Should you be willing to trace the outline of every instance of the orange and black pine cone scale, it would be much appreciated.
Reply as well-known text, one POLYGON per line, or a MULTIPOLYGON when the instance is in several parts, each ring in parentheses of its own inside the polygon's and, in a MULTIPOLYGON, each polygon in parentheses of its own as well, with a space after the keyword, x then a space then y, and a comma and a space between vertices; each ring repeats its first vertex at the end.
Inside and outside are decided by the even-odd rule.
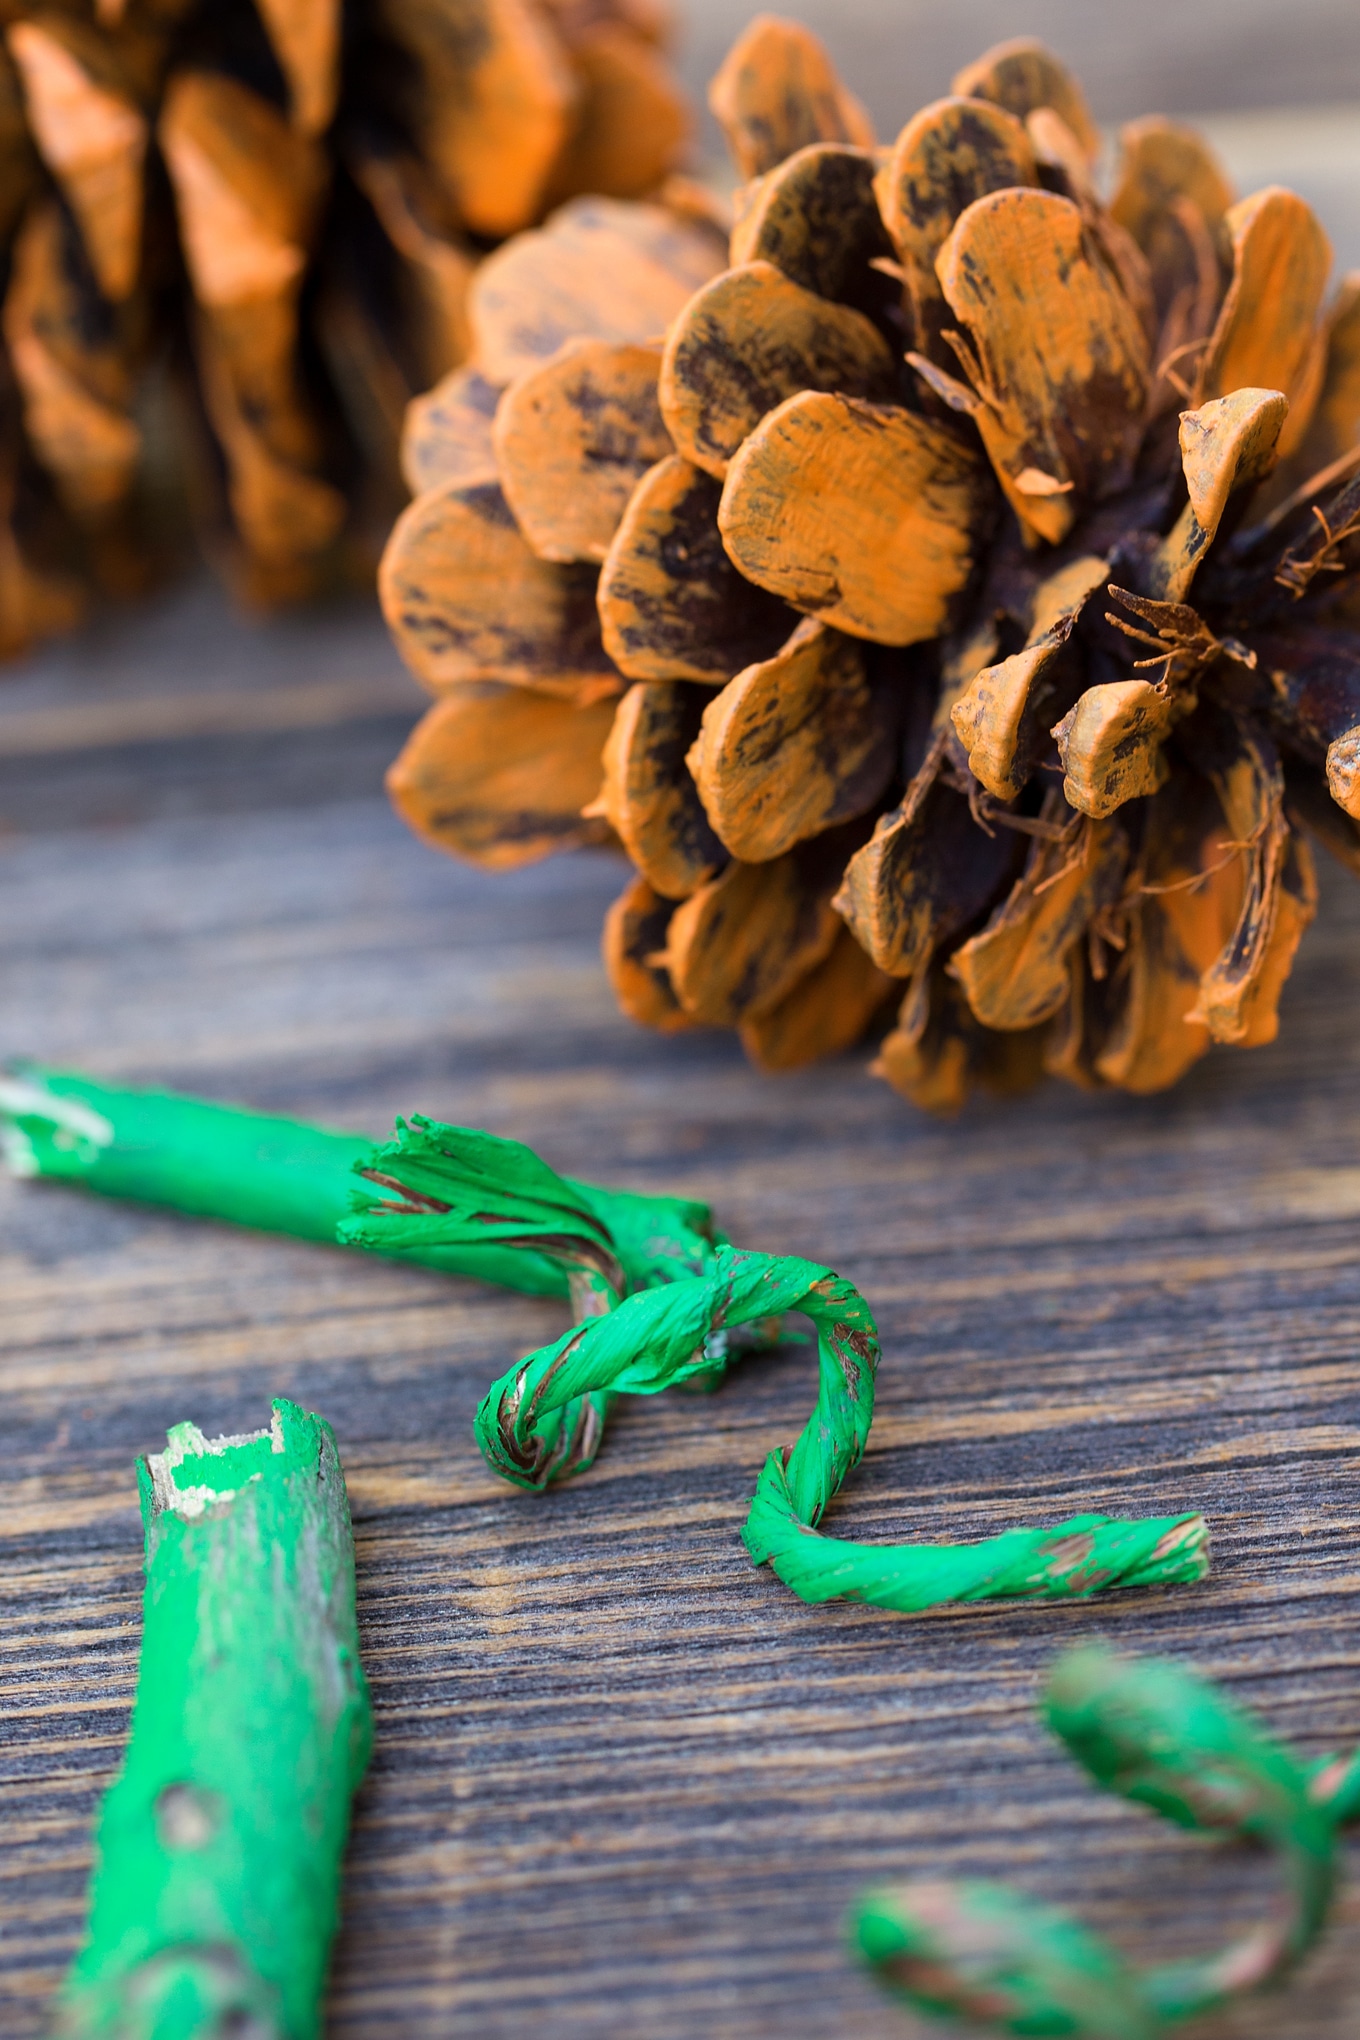
POLYGON ((405 498, 397 455, 406 404, 468 354, 468 285, 485 253, 581 191, 631 201, 661 188, 686 139, 688 112, 664 64, 665 19, 653 0, 0 0, 0 656, 74 624, 92 596, 130 594, 177 560, 186 525, 243 598, 266 607, 371 578, 384 535, 405 498))

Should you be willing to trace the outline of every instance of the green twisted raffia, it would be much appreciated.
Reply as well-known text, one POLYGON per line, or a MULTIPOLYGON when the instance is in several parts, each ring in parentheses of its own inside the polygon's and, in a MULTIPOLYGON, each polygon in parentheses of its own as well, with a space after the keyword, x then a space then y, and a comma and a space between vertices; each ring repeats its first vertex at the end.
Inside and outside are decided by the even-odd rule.
POLYGON ((817 1264, 738 1251, 721 1241, 703 1204, 610 1190, 560 1177, 523 1145, 415 1116, 386 1144, 164 1094, 118 1090, 76 1075, 28 1066, 0 1081, 0 1128, 19 1173, 77 1179, 103 1192, 351 1246, 540 1293, 568 1294, 583 1323, 508 1372, 486 1395, 475 1423, 488 1462, 516 1484, 538 1489, 592 1464, 614 1395, 714 1385, 737 1350, 776 1343, 782 1315, 797 1310, 813 1320, 819 1347, 819 1389, 811 1419, 790 1452, 772 1454, 761 1472, 743 1536, 750 1553, 807 1602, 846 1598, 904 1611, 980 1599, 1087 1595, 1105 1588, 1193 1582, 1207 1572, 1207 1528, 1198 1513, 1132 1521, 1082 1514, 1048 1529, 1017 1529, 974 1545, 872 1546, 826 1536, 817 1527, 826 1507, 863 1454, 871 1422, 879 1344, 870 1309, 850 1284, 817 1264))
POLYGON ((1360 1810, 1360 1757, 1304 1765, 1208 1682, 1173 1662, 1123 1659, 1097 1645, 1067 1652, 1051 1669, 1042 1704, 1049 1725, 1101 1786, 1151 1808, 1184 1827, 1226 1839, 1253 1839, 1270 1847, 1280 1860, 1285 1902, 1271 1918, 1217 1954, 1140 1971, 1076 1920, 992 1882, 914 1882, 874 1890, 861 1898, 851 1918, 852 1941, 886 1989, 922 2010, 1011 2034, 1085 2036, 1105 2040, 1148 2040, 1169 2026, 1282 1978, 1313 1943, 1325 1923, 1336 1880, 1336 1829, 1360 1810))
POLYGON ((537 1489, 583 1463, 573 1442, 563 1446, 561 1414, 602 1391, 651 1394, 683 1381, 704 1363, 705 1343, 717 1331, 798 1311, 812 1320, 818 1338, 819 1380, 815 1409, 789 1452, 771 1454, 761 1472, 744 1531, 746 1549, 805 1601, 851 1599, 906 1612, 950 1602, 1013 1597, 1083 1596, 1105 1588, 1193 1581, 1207 1572, 1206 1525, 1198 1514, 1132 1521, 1082 1514, 1052 1528, 1014 1530, 975 1545, 870 1546, 826 1536, 816 1528, 827 1505, 863 1455, 872 1418, 879 1342, 869 1307, 850 1283, 814 1263, 723 1247, 716 1252, 713 1273, 629 1297, 607 1316, 587 1320, 507 1373, 490 1390, 477 1411, 475 1432, 485 1458, 505 1479, 537 1489))

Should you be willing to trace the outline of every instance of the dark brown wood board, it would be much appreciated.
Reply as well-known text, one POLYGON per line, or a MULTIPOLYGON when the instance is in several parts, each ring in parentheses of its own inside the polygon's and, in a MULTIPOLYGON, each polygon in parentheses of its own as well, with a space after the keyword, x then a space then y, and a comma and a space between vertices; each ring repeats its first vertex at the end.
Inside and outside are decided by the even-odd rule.
MULTIPOLYGON (((131 1464, 179 1418, 239 1430, 284 1392, 325 1413, 340 1436, 356 1523, 361 1623, 377 1709, 377 1757, 359 1803, 330 2016, 333 2036, 569 2040, 884 2040, 928 2031, 882 2003, 843 1953, 844 1910, 866 1880, 923 1872, 996 1874, 1066 1903, 1142 1952, 1211 1945, 1267 1898, 1269 1865, 1212 1851, 1090 1790, 1032 1716, 1037 1675, 1058 1647, 1087 1634, 1191 1658, 1313 1755, 1360 1741, 1360 889, 1335 872, 1285 1002, 1282 1041, 1249 1055, 1219 1050, 1172 1095, 1144 1101, 1058 1089, 934 1124, 861 1074, 862 1057, 784 1080, 756 1077, 726 1035, 646 1036, 615 1017, 597 962, 598 922, 624 871, 600 854, 493 878, 440 859, 403 833, 376 788, 417 703, 368 614, 248 631, 197 589, 0 687, 0 1047, 380 1132, 412 1107, 528 1139, 564 1171, 703 1196, 742 1243, 824 1259, 864 1287, 886 1347, 870 1454, 833 1510, 833 1527, 870 1537, 967 1537, 1092 1506, 1130 1513, 1201 1506, 1214 1527, 1214 1576, 1203 1586, 1068 1607, 1004 1607, 911 1618, 800 1603, 748 1562, 737 1537, 759 1462, 805 1419, 813 1360, 805 1347, 743 1366, 714 1400, 678 1395, 621 1404, 596 1470, 543 1498, 498 1485, 475 1453, 470 1415, 493 1376, 564 1323, 557 1308, 334 1252, 191 1224, 42 1186, 0 1185, 0 1826, 0 2034, 37 2035, 79 1932, 91 1816, 125 1734, 139 1635, 140 1537, 131 1464)), ((1201 2029, 1221 2040, 1350 2040, 1360 2013, 1360 1901, 1352 1894, 1291 1993, 1201 2029)))

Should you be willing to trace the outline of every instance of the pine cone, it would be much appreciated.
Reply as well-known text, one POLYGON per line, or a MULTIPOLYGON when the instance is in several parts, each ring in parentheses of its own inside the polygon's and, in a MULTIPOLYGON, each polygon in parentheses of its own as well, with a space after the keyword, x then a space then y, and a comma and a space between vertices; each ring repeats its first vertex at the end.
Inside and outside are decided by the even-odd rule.
POLYGON ((164 507, 163 468, 188 502, 203 546, 247 599, 268 605, 369 576, 403 496, 396 455, 406 403, 467 355, 467 286, 486 251, 580 190, 632 199, 662 184, 686 135, 687 113, 659 54, 666 23, 653 0, 304 0, 97 0, 90 6, 9 3, 0 50, 0 233, 10 256, 0 319, 8 358, 0 380, 0 653, 75 622, 91 589, 122 593, 143 586, 179 512, 164 507))
POLYGON ((1018 41, 988 52, 882 150, 809 33, 764 16, 732 50, 710 93, 743 178, 725 268, 696 222, 691 276, 656 211, 569 209, 488 261, 472 287, 473 363, 411 409, 405 464, 417 497, 392 534, 381 577, 387 617, 412 668, 440 697, 390 774, 396 806, 433 843, 496 866, 613 835, 636 868, 604 931, 605 960, 622 1009, 654 1027, 735 1025, 757 1064, 783 1068, 850 1045, 901 1002, 874 1069, 918 1104, 952 1109, 975 1083, 1012 1090, 1047 1072, 1144 1093, 1172 1084, 1212 1043, 1263 1044, 1317 895, 1309 834, 1360 873, 1360 278, 1323 310, 1331 250, 1304 201, 1275 187, 1238 202, 1199 138, 1161 119, 1126 128, 1114 197, 1102 204, 1091 180, 1099 139, 1076 83, 1041 45, 1018 41), (697 287, 682 306, 644 282, 628 243, 658 255, 671 278, 697 287))

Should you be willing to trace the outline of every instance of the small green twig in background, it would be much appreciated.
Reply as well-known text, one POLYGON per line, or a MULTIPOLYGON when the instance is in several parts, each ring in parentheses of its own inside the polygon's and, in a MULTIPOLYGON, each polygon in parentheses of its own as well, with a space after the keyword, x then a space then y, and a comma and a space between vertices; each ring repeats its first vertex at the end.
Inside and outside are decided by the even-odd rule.
POLYGON ((268 1431, 207 1441, 191 1423, 170 1432, 166 1450, 139 1465, 146 1538, 144 1629, 130 1744, 99 1816, 87 1938, 66 1982, 56 2029, 63 2040, 310 2040, 321 2030, 321 2003, 330 1946, 338 1921, 338 1895, 351 1798, 369 1760, 371 1713, 358 1650, 352 1537, 344 1482, 333 1433, 322 1420, 280 1399, 268 1431))
POLYGON ((1356 1758, 1304 1766, 1205 1680, 1175 1663, 1125 1659, 1094 1644, 1064 1654, 1051 1669, 1042 1704, 1049 1725, 1101 1786, 1156 1810, 1183 1827, 1229 1839, 1255 1839, 1277 1852, 1285 1879, 1285 1901, 1270 1918, 1216 1955, 1138 1971, 1105 1941, 1068 1916, 993 1883, 906 1883, 870 1892, 859 1901, 851 1922, 852 1939, 885 1988, 920 2009, 1010 2034, 1090 2036, 1090 2040, 1152 2040, 1162 2029, 1282 1978, 1314 1942, 1324 1923, 1334 1888, 1336 1828, 1355 1814, 1356 1758))

